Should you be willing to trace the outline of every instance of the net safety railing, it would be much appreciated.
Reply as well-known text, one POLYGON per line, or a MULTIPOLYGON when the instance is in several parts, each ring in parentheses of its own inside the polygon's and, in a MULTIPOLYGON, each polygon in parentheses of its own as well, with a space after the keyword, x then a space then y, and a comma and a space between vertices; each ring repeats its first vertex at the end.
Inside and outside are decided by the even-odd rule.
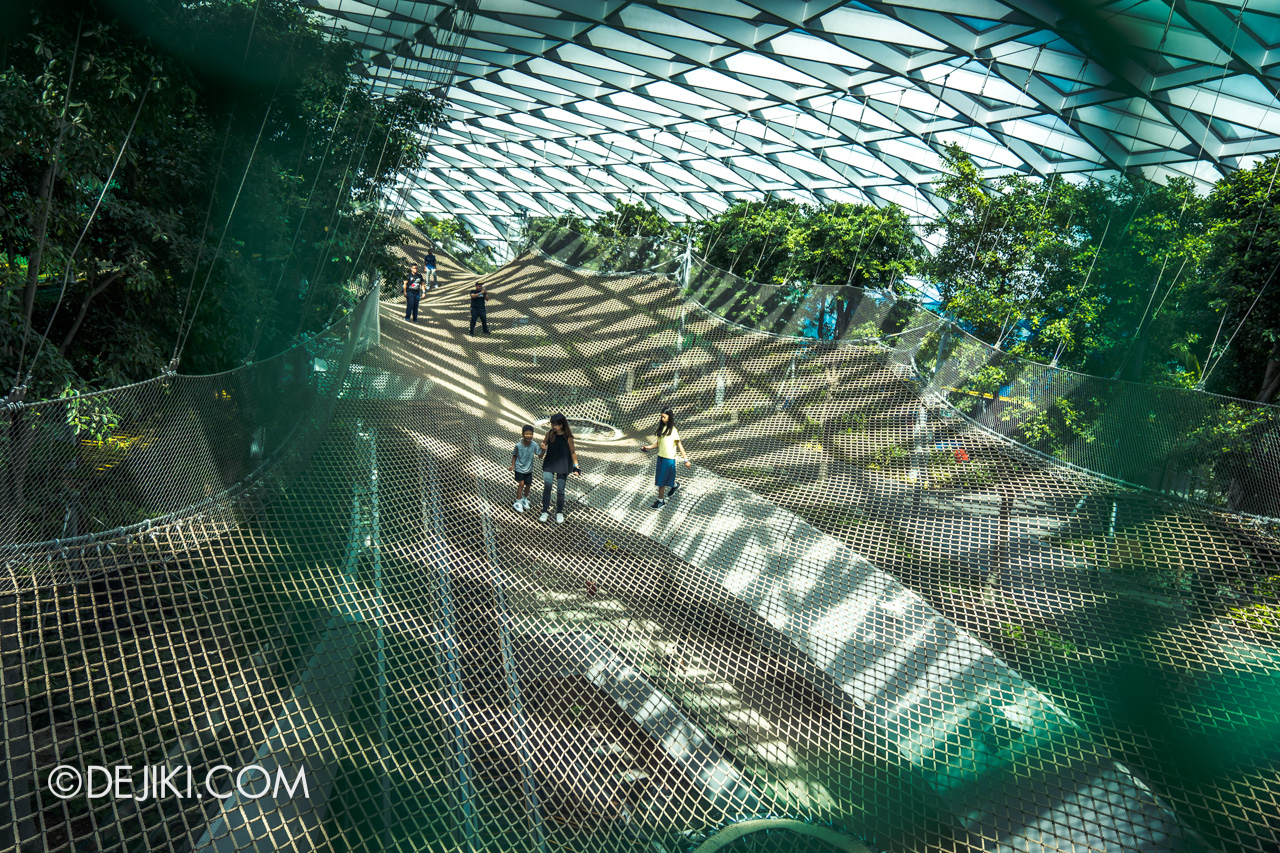
POLYGON ((383 850, 675 853, 862 850, 977 851, 1274 849, 1277 642, 1214 598, 1278 573, 1276 557, 1225 516, 1085 474, 1024 451, 924 397, 878 333, 836 345, 738 327, 682 298, 677 253, 654 259, 617 240, 604 261, 567 236, 490 277, 492 337, 467 337, 465 283, 449 276, 425 298, 423 323, 401 322, 388 304, 383 347, 341 352, 352 362, 312 459, 263 510, 237 524, 159 525, 111 572, 0 596, 7 777, 0 784, 13 824, 0 850, 383 850), (651 510, 652 466, 631 440, 580 433, 583 464, 562 525, 513 510, 508 458, 520 424, 559 410, 646 437, 662 407, 673 406, 695 464, 666 510, 651 510), (249 764, 309 773, 309 793, 273 790, 259 799, 63 797, 50 773, 56 765, 193 765, 198 769, 249 764))
POLYGON ((353 356, 378 344, 378 288, 365 286, 365 295, 320 333, 303 336, 295 345, 275 356, 214 375, 167 374, 128 386, 69 397, 10 405, 0 413, 0 591, 55 582, 63 574, 104 570, 127 556, 128 544, 164 526, 199 515, 204 523, 238 524, 252 504, 251 498, 277 488, 305 465, 327 425, 353 356))
POLYGON ((753 283, 690 255, 687 272, 676 271, 684 253, 678 245, 652 237, 608 239, 554 227, 533 236, 537 251, 577 269, 615 273, 647 271, 680 273, 687 300, 735 326, 823 346, 873 343, 886 350, 892 363, 909 372, 922 395, 946 405, 954 414, 1012 442, 1076 469, 1202 505, 1265 519, 1280 518, 1280 407, 1178 387, 1157 386, 1085 374, 1017 356, 978 339, 955 323, 908 298, 853 286, 765 285, 753 283))
MULTIPOLYGON (((803 517, 858 550, 1016 667, 1210 839, 1210 848, 1264 850, 1278 838, 1267 812, 1278 795, 1272 753, 1207 755, 1205 743, 1228 735, 1208 718, 1239 720, 1235 736, 1255 750, 1271 740, 1278 718, 1263 696, 1280 671, 1280 541, 1273 519, 1280 483, 1267 472, 1273 461, 1272 408, 1181 389, 1158 388, 1071 374, 1002 353, 909 301, 853 288, 763 288, 691 259, 687 269, 659 272, 685 288, 683 306, 636 297, 633 309, 658 311, 645 338, 598 352, 589 332, 556 341, 582 369, 564 374, 566 388, 527 396, 525 403, 652 434, 654 412, 669 405, 681 414, 682 432, 702 464, 803 517), (1204 440, 1204 432, 1227 420, 1252 421, 1256 430, 1239 444, 1204 440), (1094 401, 1078 422, 1058 425, 1084 396, 1094 401), (1139 704, 1160 721, 1147 729, 1139 704), (620 352, 628 352, 631 364, 614 370, 620 352)), ((593 271, 618 277, 617 287, 595 280, 601 302, 626 301, 629 251, 615 246, 608 262, 586 262, 573 237, 555 232, 532 248, 572 272, 567 288, 586 287, 593 271)))

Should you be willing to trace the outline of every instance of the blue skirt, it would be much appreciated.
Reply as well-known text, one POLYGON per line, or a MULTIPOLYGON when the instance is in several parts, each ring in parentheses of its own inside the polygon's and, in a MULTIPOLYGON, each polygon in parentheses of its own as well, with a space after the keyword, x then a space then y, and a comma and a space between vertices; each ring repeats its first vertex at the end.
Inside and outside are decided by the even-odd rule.
POLYGON ((669 458, 658 457, 656 461, 655 486, 660 487, 671 487, 675 486, 676 459, 669 458))

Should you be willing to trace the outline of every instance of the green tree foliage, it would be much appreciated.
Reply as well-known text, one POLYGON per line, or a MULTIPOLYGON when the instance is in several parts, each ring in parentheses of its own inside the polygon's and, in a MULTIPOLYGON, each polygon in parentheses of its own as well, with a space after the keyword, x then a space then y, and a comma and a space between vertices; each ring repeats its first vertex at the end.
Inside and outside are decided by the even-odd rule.
POLYGON ((980 339, 1019 353, 1050 360, 1091 346, 1099 308, 1098 283, 1080 270, 1080 250, 1088 243, 1087 235, 1075 221, 1077 196, 1074 186, 1062 180, 1038 181, 1019 175, 1005 176, 988 188, 978 167, 962 149, 952 145, 945 154, 946 177, 938 184, 938 194, 949 203, 948 209, 925 229, 927 235, 943 234, 944 239, 926 267, 940 295, 943 308, 980 339), (1030 329, 1030 335, 1017 335, 1019 327, 1030 329))
POLYGON ((924 252, 914 235, 907 212, 895 204, 882 207, 844 203, 835 203, 826 206, 805 208, 787 233, 785 244, 791 262, 785 272, 786 279, 821 286, 850 286, 904 293, 903 279, 915 273, 924 252))
POLYGON ((678 240, 680 231, 653 207, 642 203, 616 202, 613 209, 592 223, 591 230, 600 240, 605 251, 611 251, 619 255, 617 261, 619 268, 643 268, 657 264, 673 256, 672 244, 678 240))
POLYGON ((814 316, 814 332, 819 339, 843 337, 847 332, 857 309, 865 297, 864 290, 884 291, 900 295, 905 293, 904 279, 915 273, 924 253, 905 210, 895 204, 880 208, 870 205, 836 203, 820 207, 806 207, 788 232, 785 243, 790 261, 784 277, 801 298, 819 288, 814 316))
POLYGON ((977 337, 1019 355, 1101 375, 1119 375, 1130 380, 1189 386, 1199 378, 1200 366, 1194 355, 1208 317, 1200 276, 1207 248, 1205 200, 1185 178, 1160 185, 1135 177, 1077 184, 1054 177, 1045 180, 1010 174, 989 185, 969 155, 953 145, 945 156, 950 174, 939 184, 939 193, 951 206, 925 230, 943 237, 926 270, 942 297, 943 308, 977 337))
POLYGON ((762 201, 739 201, 717 216, 699 223, 695 228, 696 250, 711 264, 750 280, 762 283, 780 283, 785 280, 785 273, 791 265, 787 243, 790 232, 802 215, 804 206, 791 201, 770 196, 762 201))
POLYGON ((1210 243, 1205 284, 1210 305, 1220 313, 1220 327, 1214 357, 1222 356, 1222 365, 1214 367, 1213 381, 1225 393, 1268 403, 1273 402, 1280 387, 1280 283, 1276 280, 1280 262, 1280 184, 1277 180, 1280 158, 1278 154, 1246 170, 1238 171, 1219 182, 1209 197, 1209 213, 1211 218, 1210 243))
POLYGON ((155 375, 168 361, 184 321, 192 327, 183 355, 183 370, 201 373, 231 367, 255 349, 261 356, 285 346, 296 333, 323 325, 359 274, 394 270, 392 221, 379 203, 394 179, 425 157, 420 130, 440 117, 438 103, 418 91, 387 100, 353 74, 355 55, 349 43, 329 38, 310 14, 289 0, 220 0, 196 4, 175 0, 64 0, 19 5, 5 31, 0 93, 0 362, 6 383, 16 379, 20 359, 25 369, 48 328, 33 393, 46 394, 72 384, 111 385, 155 375), (101 208, 75 249, 100 194, 101 208), (103 193, 117 155, 120 165, 103 193))
POLYGON ((817 206, 770 198, 760 201, 739 201, 719 216, 698 224, 693 230, 698 251, 714 265, 760 283, 781 286, 782 290, 763 291, 757 298, 756 314, 767 313, 786 302, 807 304, 812 320, 810 333, 825 340, 844 336, 867 289, 903 293, 903 279, 916 273, 924 254, 906 212, 895 204, 882 207, 844 203, 817 206))
POLYGON ((436 247, 448 252, 459 261, 481 274, 486 274, 497 269, 492 249, 480 243, 464 222, 457 218, 438 218, 429 213, 425 213, 415 219, 413 224, 425 233, 436 247))

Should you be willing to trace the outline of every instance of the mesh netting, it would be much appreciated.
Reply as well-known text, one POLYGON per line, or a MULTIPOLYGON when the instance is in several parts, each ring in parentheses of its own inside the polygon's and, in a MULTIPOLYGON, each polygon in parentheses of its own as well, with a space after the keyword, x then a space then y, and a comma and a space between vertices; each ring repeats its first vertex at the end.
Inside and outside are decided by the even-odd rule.
MULTIPOLYGON (((890 358, 927 402, 984 430, 1082 470, 1210 506, 1263 517, 1280 516, 1280 423, 1276 407, 1182 388, 1154 386, 1082 374, 1012 355, 980 340, 918 304, 855 287, 802 288, 753 284, 694 258, 688 283, 688 298, 699 307, 741 326, 818 343, 819 339, 876 344, 892 353, 890 358)), ((931 463, 918 466, 918 475, 946 487, 949 446, 935 443, 931 463)))
POLYGON ((115 566, 125 557, 117 552, 117 543, 136 543, 145 532, 196 516, 203 523, 235 524, 267 492, 287 481, 307 460, 324 433, 353 355, 378 345, 377 295, 372 293, 324 331, 267 360, 208 376, 168 375, 113 390, 11 407, 0 413, 0 525, 0 592, 63 578, 49 575, 67 568, 78 575, 115 566))
POLYGON ((548 234, 533 252, 489 277, 491 336, 468 337, 468 278, 442 258, 442 287, 425 295, 417 326, 402 320, 403 302, 382 301, 381 346, 362 352, 344 338, 352 363, 308 464, 232 524, 199 512, 129 541, 127 557, 83 579, 52 567, 0 600, 6 744, 1 850, 865 850, 1275 850, 1279 841, 1275 543, 1264 524, 1071 469, 1010 442, 930 385, 896 345, 816 342, 757 332, 681 297, 677 259, 644 257, 647 274, 617 273, 638 255, 623 249, 592 271, 572 238, 548 234), (133 799, 55 795, 53 768, 116 764, 258 768, 307 772, 308 793, 133 799), (561 410, 578 429, 583 476, 570 478, 564 524, 539 522, 537 467, 532 511, 516 513, 508 463, 520 427, 561 410), (665 507, 653 510, 653 461, 636 450, 670 405, 694 463, 665 507))

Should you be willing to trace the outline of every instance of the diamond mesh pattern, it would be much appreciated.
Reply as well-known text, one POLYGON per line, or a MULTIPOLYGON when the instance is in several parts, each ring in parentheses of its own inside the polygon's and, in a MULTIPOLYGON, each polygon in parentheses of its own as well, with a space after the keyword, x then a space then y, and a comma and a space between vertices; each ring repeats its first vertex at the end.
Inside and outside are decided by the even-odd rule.
MULTIPOLYGON (((670 269, 612 276, 528 254, 491 277, 490 337, 466 337, 466 276, 442 258, 444 286, 424 296, 419 325, 404 323, 394 302, 381 304, 381 346, 361 353, 348 335, 351 366, 308 465, 227 523, 200 512, 114 544, 123 556, 89 576, 57 549, 39 576, 0 597, 6 772, 0 774, 0 850, 696 850, 733 821, 776 815, 835 829, 845 842, 878 850, 1271 850, 1277 846, 1277 649, 1264 621, 1240 617, 1246 594, 1263 604, 1276 553, 1256 524, 1058 466, 958 419, 948 434, 992 479, 947 484, 908 478, 923 398, 890 351, 871 345, 814 346, 733 326, 681 300, 670 269), (309 797, 57 800, 46 781, 57 764, 306 767, 309 797), (563 526, 513 511, 507 460, 520 426, 556 410, 618 426, 621 440, 582 440, 563 526), (652 511, 652 461, 635 451, 663 404, 674 407, 695 467, 663 510, 652 511)), ((837 850, 830 842, 780 829, 743 835, 719 850, 837 850)), ((924 424, 940 430, 939 406, 928 405, 924 424)))

